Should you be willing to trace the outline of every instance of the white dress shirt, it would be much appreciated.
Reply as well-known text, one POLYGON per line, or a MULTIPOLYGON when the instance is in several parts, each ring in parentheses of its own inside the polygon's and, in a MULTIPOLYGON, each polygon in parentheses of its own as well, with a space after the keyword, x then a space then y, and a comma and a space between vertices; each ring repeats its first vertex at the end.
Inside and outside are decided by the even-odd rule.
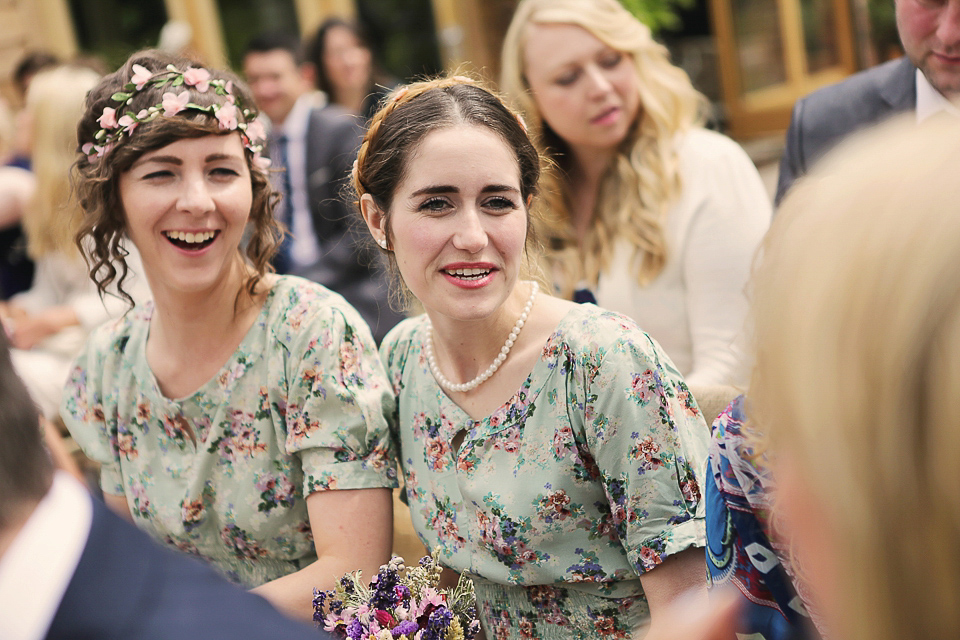
POLYGON ((292 240, 290 255, 293 271, 314 265, 320 259, 320 248, 314 228, 308 199, 307 182, 307 137, 310 113, 317 104, 316 95, 309 93, 299 97, 281 127, 277 127, 276 133, 287 137, 287 167, 292 195, 293 214, 291 226, 292 240))
POLYGON ((932 86, 921 71, 917 68, 916 73, 916 116, 918 124, 938 113, 945 112, 960 118, 960 109, 932 86))
POLYGON ((4 640, 41 640, 45 637, 68 585, 75 571, 87 541, 91 527, 93 510, 90 496, 79 482, 64 472, 57 472, 50 490, 37 507, 0 560, 0 637, 4 640))

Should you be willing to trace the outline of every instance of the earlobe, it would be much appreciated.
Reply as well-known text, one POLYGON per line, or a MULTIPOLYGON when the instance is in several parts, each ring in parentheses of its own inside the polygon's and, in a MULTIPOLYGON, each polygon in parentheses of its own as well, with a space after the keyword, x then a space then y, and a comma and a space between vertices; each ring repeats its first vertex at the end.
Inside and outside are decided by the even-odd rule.
POLYGON ((386 231, 385 226, 386 218, 383 213, 370 194, 363 194, 359 200, 361 214, 371 234, 376 242, 383 248, 386 243, 386 231))

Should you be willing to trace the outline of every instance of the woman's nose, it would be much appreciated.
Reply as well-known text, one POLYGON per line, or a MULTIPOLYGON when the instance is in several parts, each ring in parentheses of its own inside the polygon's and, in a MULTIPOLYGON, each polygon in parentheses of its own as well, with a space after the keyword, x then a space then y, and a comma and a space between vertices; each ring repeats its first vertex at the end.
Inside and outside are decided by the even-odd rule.
POLYGON ((463 215, 458 216, 457 225, 457 230, 453 239, 453 243, 456 248, 471 253, 477 253, 487 246, 488 242, 487 234, 479 216, 479 212, 475 209, 471 208, 463 211, 463 215))
POLYGON ((207 213, 211 211, 215 208, 212 196, 210 192, 209 186, 202 177, 186 176, 183 182, 182 190, 178 199, 177 205, 180 210, 191 214, 198 215, 207 213))
POLYGON ((589 84, 590 92, 592 96, 600 96, 605 95, 612 90, 612 84, 603 69, 595 65, 589 65, 585 70, 585 75, 589 84))

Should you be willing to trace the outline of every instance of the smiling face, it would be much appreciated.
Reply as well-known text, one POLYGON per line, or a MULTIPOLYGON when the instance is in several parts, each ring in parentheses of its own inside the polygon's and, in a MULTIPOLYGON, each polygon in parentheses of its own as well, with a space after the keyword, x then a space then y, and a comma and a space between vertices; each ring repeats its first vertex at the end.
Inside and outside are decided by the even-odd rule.
POLYGON ((119 192, 128 234, 140 252, 147 278, 155 295, 207 292, 218 286, 234 287, 233 278, 240 278, 241 270, 237 268, 242 261, 238 249, 252 207, 252 183, 244 149, 238 133, 181 140, 142 155, 119 179, 119 192))
POLYGON ((282 125, 300 96, 310 90, 310 85, 304 72, 290 52, 284 49, 275 49, 268 51, 247 53, 243 62, 244 74, 258 106, 271 120, 274 124, 282 125))
POLYGON ((512 292, 517 281, 523 256, 527 229, 527 210, 521 195, 519 165, 511 148, 496 134, 481 126, 461 125, 434 131, 426 135, 407 163, 405 177, 396 188, 388 216, 378 215, 369 195, 362 196, 364 215, 377 239, 383 238, 389 220, 389 244, 404 282, 434 320, 442 316, 462 320, 482 319, 496 312, 512 292))
POLYGON ((924 74, 930 83, 941 93, 949 97, 960 94, 960 0, 896 0, 897 27, 905 51, 910 59, 924 74))
POLYGON ((570 24, 531 24, 527 29, 523 58, 524 73, 542 118, 558 136, 568 144, 575 153, 578 149, 611 152, 625 139, 640 110, 637 75, 629 55, 608 46, 582 27, 570 24))

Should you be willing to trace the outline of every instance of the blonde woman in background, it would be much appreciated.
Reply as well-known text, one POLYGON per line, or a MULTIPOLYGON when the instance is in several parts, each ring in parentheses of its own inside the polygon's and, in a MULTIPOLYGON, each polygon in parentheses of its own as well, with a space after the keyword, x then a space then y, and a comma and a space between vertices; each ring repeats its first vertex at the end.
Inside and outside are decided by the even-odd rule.
POLYGON ((780 208, 755 281, 757 362, 749 393, 751 418, 768 436, 784 525, 804 581, 809 584, 825 626, 825 637, 864 640, 960 637, 960 493, 960 340, 960 182, 960 129, 955 122, 933 122, 918 128, 912 116, 857 141, 819 165, 819 171, 794 188, 780 208))
MULTIPOLYGON (((26 99, 26 125, 29 130, 33 174, 28 188, 12 176, 0 200, 21 203, 22 221, 28 240, 28 252, 37 265, 32 287, 0 306, 0 317, 14 347, 11 352, 14 365, 44 416, 51 420, 57 415, 61 396, 73 358, 78 352, 89 331, 103 322, 124 312, 127 304, 121 298, 108 295, 101 299, 74 241, 83 216, 79 205, 70 198, 69 170, 76 157, 77 142, 76 126, 83 109, 85 95, 99 80, 99 75, 88 69, 65 66, 37 74, 32 81, 26 99)), ((149 291, 143 279, 135 277, 140 271, 139 257, 132 245, 126 244, 132 275, 124 286, 135 300, 149 299, 149 291)), ((12 167, 5 167, 4 172, 23 171, 12 167)))
POLYGON ((556 166, 544 178, 544 221, 539 231, 547 248, 548 267, 562 296, 592 302, 630 317, 661 344, 691 386, 745 383, 747 367, 741 342, 747 305, 743 292, 752 255, 769 224, 772 205, 756 170, 744 151, 730 139, 702 128, 701 113, 706 102, 683 71, 669 62, 667 49, 653 40, 649 30, 615 0, 523 0, 517 8, 503 46, 502 87, 526 114, 529 127, 556 166))

